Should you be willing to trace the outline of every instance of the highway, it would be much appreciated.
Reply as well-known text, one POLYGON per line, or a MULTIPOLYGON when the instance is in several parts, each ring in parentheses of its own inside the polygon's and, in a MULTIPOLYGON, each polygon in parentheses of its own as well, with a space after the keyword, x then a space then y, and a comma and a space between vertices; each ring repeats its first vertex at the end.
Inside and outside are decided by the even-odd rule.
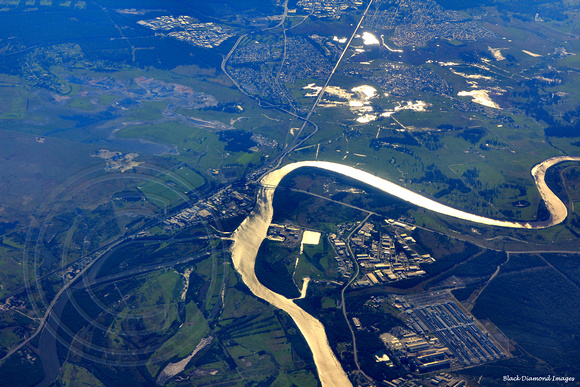
MULTIPOLYGON (((335 64, 324 85, 305 118, 303 124, 294 139, 298 140, 307 123, 311 123, 310 118, 316 108, 320 102, 334 74, 338 68, 351 43, 359 29, 371 6, 374 0, 371 0, 360 19, 356 27, 350 37, 339 58, 335 64)), ((318 128, 316 127, 314 132, 299 142, 294 143, 281 154, 279 159, 280 161, 289 153, 298 147, 317 132, 318 128)))
POLYGON ((368 381, 372 382, 372 379, 365 374, 361 369, 358 359, 358 353, 356 341, 356 336, 351 324, 348 318, 347 309, 346 311, 345 293, 346 289, 356 280, 360 272, 360 267, 352 250, 350 245, 350 241, 353 234, 359 230, 366 222, 372 214, 369 213, 364 220, 360 222, 358 226, 353 229, 349 234, 346 240, 346 245, 350 256, 356 269, 354 274, 343 288, 341 291, 341 303, 343 315, 351 333, 353 344, 353 349, 354 361, 359 373, 363 375, 368 381))
MULTIPOLYGON (((240 36, 232 48, 224 58, 221 64, 221 69, 238 89, 247 96, 256 99, 261 106, 265 107, 275 108, 292 116, 303 121, 302 125, 294 137, 294 140, 283 151, 270 161, 269 167, 262 176, 267 174, 280 166, 284 158, 291 152, 300 146, 311 137, 318 132, 318 126, 309 119, 320 102, 334 74, 338 68, 351 43, 358 31, 370 8, 374 0, 370 0, 368 5, 351 35, 339 58, 335 64, 322 89, 305 117, 300 116, 279 106, 275 106, 267 102, 262 101, 259 97, 247 93, 235 80, 227 71, 227 62, 240 44, 244 37, 250 34, 245 34, 240 36), (305 137, 301 139, 301 135, 308 123, 314 125, 314 130, 305 137), (264 102, 267 106, 263 106, 264 102)), ((287 16, 287 0, 283 3, 284 9, 280 23, 273 27, 264 30, 276 28, 282 26, 283 30, 284 44, 284 52, 280 68, 276 77, 277 82, 285 61, 286 55, 286 29, 283 24, 287 16)))

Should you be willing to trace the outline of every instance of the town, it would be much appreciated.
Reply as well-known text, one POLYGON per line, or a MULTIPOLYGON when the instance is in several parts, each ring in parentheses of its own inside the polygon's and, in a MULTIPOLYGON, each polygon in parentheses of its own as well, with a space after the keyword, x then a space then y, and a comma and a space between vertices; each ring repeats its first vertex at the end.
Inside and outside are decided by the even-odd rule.
MULTIPOLYGON (((365 330, 373 334, 379 334, 386 349, 375 354, 376 362, 388 367, 393 367, 393 357, 407 365, 410 371, 420 375, 447 369, 455 370, 505 358, 511 356, 505 344, 501 345, 496 337, 491 337, 489 332, 446 290, 408 295, 371 296, 365 305, 377 309, 385 302, 399 312, 398 316, 406 326, 398 326, 382 334, 377 326, 364 326, 359 317, 349 317, 356 330, 365 330)), ((335 258, 342 281, 328 281, 314 280, 342 286, 353 278, 355 264, 360 267, 360 274, 351 286, 355 288, 380 286, 388 283, 420 277, 426 274, 422 267, 436 261, 431 255, 423 252, 421 247, 410 234, 416 227, 404 217, 398 220, 384 219, 378 224, 372 221, 338 224, 333 232, 326 235, 336 255, 335 258)), ((268 239, 282 243, 287 247, 297 247, 306 231, 292 224, 271 224, 268 233, 268 239)), ((431 381, 432 385, 461 386, 466 383, 461 379, 441 375, 431 381)), ((402 378, 397 381, 387 382, 391 386, 415 386, 415 380, 402 378)))
MULTIPOLYGON (((443 358, 439 359, 442 363, 431 364, 432 367, 438 366, 463 367, 500 359, 509 356, 509 352, 501 347, 494 338, 493 342, 489 334, 481 324, 475 320, 473 316, 463 308, 459 307, 455 300, 447 290, 428 293, 422 293, 406 296, 393 296, 395 307, 406 313, 408 324, 417 335, 429 335, 437 337, 440 342, 445 344, 449 352, 455 357, 447 364, 443 358)), ((418 362, 418 367, 425 366, 424 361, 421 366, 418 362)))
POLYGON ((213 217, 226 219, 248 214, 252 207, 253 201, 245 190, 251 189, 247 186, 242 188, 235 189, 231 187, 224 188, 206 200, 199 200, 193 205, 183 209, 162 222, 163 228, 167 231, 175 230, 189 226, 198 222, 208 220, 213 217))
POLYGON ((394 28, 393 42, 398 46, 425 46, 428 41, 437 38, 449 40, 474 41, 494 37, 493 32, 481 26, 475 20, 468 20, 458 12, 446 10, 433 0, 400 0, 385 10, 379 10, 386 1, 380 0, 375 2, 376 12, 372 13, 370 18, 365 21, 365 27, 388 30, 394 28))
POLYGON ((302 11, 313 15, 320 18, 327 18, 338 19, 344 11, 355 4, 359 5, 363 3, 359 1, 353 3, 346 0, 299 0, 297 5, 302 11))
POLYGON ((351 318, 356 329, 379 333, 386 350, 375 354, 376 361, 391 367, 394 358, 409 366, 410 371, 423 374, 449 369, 455 370, 512 356, 476 319, 459 304, 447 290, 406 296, 399 295, 379 296, 372 296, 365 305, 378 309, 384 302, 400 311, 399 316, 407 327, 397 326, 388 331, 381 333, 376 326, 364 326, 358 317, 351 318))
POLYGON ((352 246, 348 246, 345 237, 348 230, 344 225, 339 225, 337 234, 332 233, 328 236, 332 246, 337 254, 335 258, 339 266, 339 270, 345 278, 349 276, 350 268, 352 264, 350 250, 364 275, 352 285, 356 287, 372 286, 423 276, 426 272, 421 269, 421 265, 435 262, 435 259, 428 254, 420 254, 420 247, 415 244, 415 240, 404 231, 412 231, 415 226, 390 219, 386 219, 384 222, 390 232, 378 232, 372 222, 365 222, 350 239, 352 246))
POLYGON ((180 16, 176 17, 170 16, 163 16, 153 19, 140 21, 137 23, 155 31, 168 31, 167 36, 184 41, 193 45, 208 48, 213 48, 218 46, 234 34, 232 30, 211 23, 197 23, 196 20, 189 16, 180 16))
POLYGON ((429 92, 448 96, 452 96, 452 87, 443 79, 433 71, 422 67, 413 67, 396 63, 391 64, 384 64, 380 67, 384 70, 383 74, 370 77, 368 79, 378 84, 382 90, 394 96, 407 96, 417 92, 417 90, 424 92, 429 92))
POLYGON ((289 83, 293 83, 298 79, 325 79, 330 74, 332 67, 330 60, 308 40, 301 37, 288 37, 285 42, 285 54, 283 64, 278 64, 281 58, 282 42, 263 43, 255 41, 243 46, 234 53, 228 66, 228 71, 244 91, 249 94, 256 94, 269 99, 287 104, 294 105, 294 98, 284 85, 289 83))

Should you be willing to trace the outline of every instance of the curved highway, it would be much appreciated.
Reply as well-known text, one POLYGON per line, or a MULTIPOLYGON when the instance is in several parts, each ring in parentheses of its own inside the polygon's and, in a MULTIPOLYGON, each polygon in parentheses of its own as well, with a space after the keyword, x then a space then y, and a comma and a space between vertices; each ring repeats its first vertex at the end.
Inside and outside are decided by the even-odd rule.
POLYGON ((550 214, 549 220, 540 222, 514 222, 492 219, 473 214, 444 205, 379 177, 352 167, 330 162, 318 161, 306 161, 290 164, 269 173, 262 178, 255 208, 232 235, 234 241, 231 250, 234 266, 241 276, 243 281, 256 296, 285 311, 292 317, 311 349, 322 386, 348 386, 352 385, 330 347, 322 324, 299 307, 291 300, 268 289, 259 282, 255 273, 255 262, 259 247, 266 236, 273 214, 273 198, 275 189, 283 178, 290 172, 303 167, 312 167, 334 172, 365 183, 408 202, 432 211, 460 219, 493 226, 516 228, 537 229, 546 228, 560 223, 567 217, 567 208, 562 202, 545 184, 545 174, 547 169, 556 164, 565 161, 580 161, 580 157, 559 156, 549 159, 535 166, 531 172, 542 198, 545 202, 550 214))

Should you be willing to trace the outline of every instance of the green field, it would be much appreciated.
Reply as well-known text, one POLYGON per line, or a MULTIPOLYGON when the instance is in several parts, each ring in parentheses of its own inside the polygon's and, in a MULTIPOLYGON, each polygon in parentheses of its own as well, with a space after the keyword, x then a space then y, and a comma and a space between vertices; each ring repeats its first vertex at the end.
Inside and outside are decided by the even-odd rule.
POLYGON ((338 278, 337 268, 337 264, 334 258, 336 254, 324 234, 323 234, 318 245, 304 245, 304 253, 301 257, 296 269, 295 280, 300 288, 304 276, 314 279, 321 279, 334 280, 338 278))

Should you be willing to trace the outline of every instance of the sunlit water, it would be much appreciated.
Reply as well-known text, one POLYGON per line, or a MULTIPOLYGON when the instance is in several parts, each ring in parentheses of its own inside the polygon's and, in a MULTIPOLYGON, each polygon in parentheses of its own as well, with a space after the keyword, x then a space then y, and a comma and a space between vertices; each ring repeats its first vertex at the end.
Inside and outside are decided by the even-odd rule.
POLYGON ((233 234, 234 243, 231 248, 232 257, 235 269, 240 273, 243 281, 256 296, 285 311, 291 316, 302 333, 312 352, 322 386, 351 386, 349 379, 331 349, 323 326, 319 321, 300 308, 291 300, 268 289, 259 282, 255 273, 255 263, 258 250, 267 233, 273 214, 273 197, 275 188, 287 174, 301 167, 312 167, 331 171, 365 183, 408 202, 435 212, 460 219, 492 226, 533 229, 546 228, 560 223, 567 217, 567 208, 562 202, 545 184, 545 173, 548 168, 562 161, 580 161, 580 157, 559 156, 549 159, 535 166, 531 172, 540 193, 550 213, 550 220, 542 222, 514 222, 492 219, 473 214, 444 205, 367 172, 348 166, 330 162, 318 161, 304 161, 287 165, 266 175, 261 182, 262 187, 259 192, 255 209, 242 223, 233 234))

